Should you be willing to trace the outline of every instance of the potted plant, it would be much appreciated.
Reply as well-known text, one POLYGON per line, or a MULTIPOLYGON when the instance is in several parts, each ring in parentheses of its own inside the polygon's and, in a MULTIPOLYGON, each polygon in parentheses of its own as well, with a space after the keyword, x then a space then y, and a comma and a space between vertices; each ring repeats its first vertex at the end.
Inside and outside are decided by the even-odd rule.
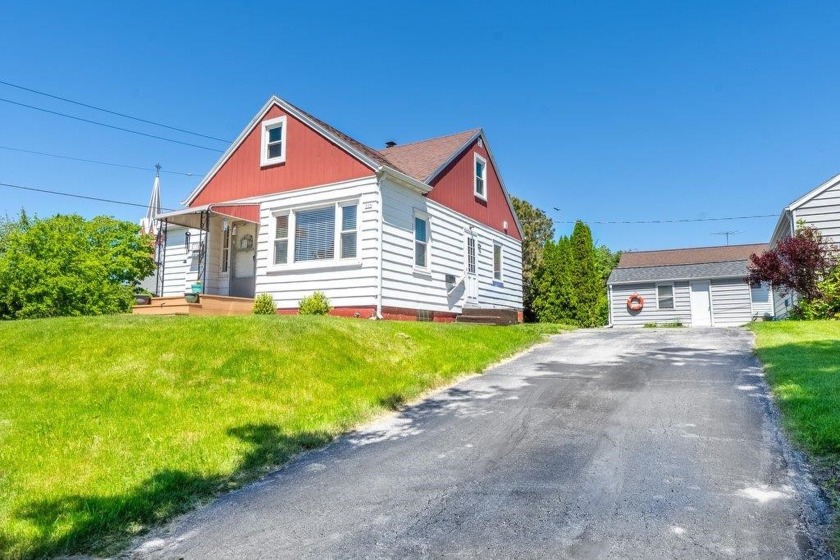
POLYGON ((146 290, 141 288, 135 294, 135 305, 150 305, 151 303, 152 294, 146 290))

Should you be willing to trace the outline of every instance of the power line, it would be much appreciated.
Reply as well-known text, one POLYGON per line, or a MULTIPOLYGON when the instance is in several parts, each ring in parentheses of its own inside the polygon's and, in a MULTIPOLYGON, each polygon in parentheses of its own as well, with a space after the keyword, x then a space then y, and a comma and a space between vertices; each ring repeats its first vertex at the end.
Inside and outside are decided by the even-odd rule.
POLYGON ((116 130, 165 141, 206 150, 217 152, 224 151, 218 149, 191 143, 147 133, 121 127, 100 122, 39 107, 3 98, 0 98, 0 101, 14 105, 71 119, 101 126, 116 130))
MULTIPOLYGON (((45 189, 14 184, 10 183, 0 182, 0 186, 16 189, 55 195, 94 201, 120 205, 136 207, 147 208, 148 204, 135 203, 110 199, 89 196, 45 189)), ((160 208, 163 210, 172 211, 171 209, 165 208, 160 208)))
MULTIPOLYGON (((5 150, 37 155, 82 162, 97 164, 114 167, 132 169, 146 171, 152 171, 156 169, 155 167, 146 167, 122 164, 89 159, 43 152, 0 145, 0 149, 5 150)), ((161 169, 161 172, 178 175, 189 176, 191 177, 195 175, 190 172, 183 172, 161 169)))
POLYGON ((778 214, 766 214, 764 215, 753 215, 724 217, 702 218, 669 219, 647 220, 609 220, 599 221, 577 220, 571 221, 553 220, 554 223, 567 224, 574 224, 578 221, 582 221, 588 224, 607 225, 613 225, 617 224, 621 225, 644 224, 669 224, 680 223, 703 222, 727 221, 778 217, 778 214))
POLYGON ((113 115, 176 131, 226 143, 231 141, 183 129, 157 122, 114 111, 97 106, 77 101, 12 83, 0 80, 0 84, 21 90, 33 93, 65 102, 96 110, 113 115))

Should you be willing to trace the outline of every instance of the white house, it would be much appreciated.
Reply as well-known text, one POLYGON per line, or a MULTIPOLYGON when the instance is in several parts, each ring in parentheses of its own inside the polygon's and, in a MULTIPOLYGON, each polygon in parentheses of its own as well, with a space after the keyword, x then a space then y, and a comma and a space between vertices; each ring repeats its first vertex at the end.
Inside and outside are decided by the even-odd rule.
POLYGON ((623 253, 618 265, 611 273, 608 280, 608 291, 611 327, 641 327, 647 324, 677 323, 693 327, 723 327, 743 325, 751 321, 773 318, 773 294, 767 285, 751 286, 747 283, 747 267, 750 255, 766 251, 767 244, 750 244, 726 246, 623 253))
MULTIPOLYGON (((793 202, 783 209, 772 235, 770 245, 775 246, 781 241, 790 237, 794 234, 799 223, 804 223, 817 229, 826 241, 833 243, 840 241, 840 173, 793 202)), ((776 318, 785 318, 796 303, 796 294, 790 293, 784 295, 774 290, 775 296, 774 314, 776 318)))
POLYGON ((295 312, 300 299, 320 289, 330 299, 335 315, 451 321, 469 308, 503 310, 521 320, 522 300, 521 228, 483 131, 478 129, 404 145, 389 144, 379 151, 362 144, 282 99, 271 97, 185 201, 185 209, 159 215, 166 239, 158 275, 158 295, 179 296, 199 281, 205 294, 251 298, 260 293, 271 294, 281 312, 295 312))

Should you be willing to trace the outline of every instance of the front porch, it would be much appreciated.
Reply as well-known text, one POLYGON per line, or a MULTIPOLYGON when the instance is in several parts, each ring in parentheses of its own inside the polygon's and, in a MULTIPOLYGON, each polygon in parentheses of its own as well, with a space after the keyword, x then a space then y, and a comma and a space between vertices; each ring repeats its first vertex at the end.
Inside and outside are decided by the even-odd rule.
POLYGON ((179 315, 211 315, 220 316, 247 315, 251 314, 254 300, 250 298, 246 298, 205 294, 200 294, 198 303, 188 303, 183 295, 177 296, 153 297, 150 304, 144 305, 135 305, 132 309, 132 314, 143 315, 164 315, 168 316, 179 315))
MULTIPOLYGON (((158 215, 162 230, 161 240, 157 249, 157 267, 155 289, 151 290, 157 296, 175 299, 179 306, 183 304, 182 311, 186 309, 183 294, 195 290, 199 284, 202 295, 226 296, 249 299, 255 296, 256 262, 256 242, 259 230, 259 204, 230 203, 222 205, 207 205, 158 215)), ((176 301, 168 301, 166 305, 176 305, 176 301)))

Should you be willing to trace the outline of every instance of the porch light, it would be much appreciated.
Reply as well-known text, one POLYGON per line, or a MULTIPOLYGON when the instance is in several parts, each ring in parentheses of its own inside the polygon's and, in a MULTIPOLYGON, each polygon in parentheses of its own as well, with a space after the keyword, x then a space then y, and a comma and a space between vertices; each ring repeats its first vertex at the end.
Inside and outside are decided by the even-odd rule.
POLYGON ((188 251, 190 247, 191 236, 191 232, 187 231, 185 234, 185 247, 188 251))

